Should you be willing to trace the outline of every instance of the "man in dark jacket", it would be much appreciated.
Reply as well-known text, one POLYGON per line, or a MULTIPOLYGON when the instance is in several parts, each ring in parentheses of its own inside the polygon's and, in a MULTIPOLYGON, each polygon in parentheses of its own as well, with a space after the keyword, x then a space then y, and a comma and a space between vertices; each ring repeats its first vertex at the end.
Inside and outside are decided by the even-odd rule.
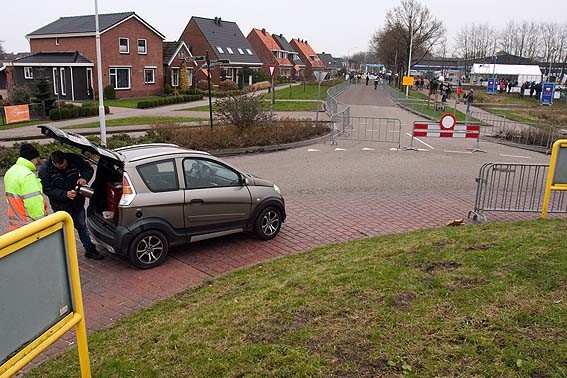
POLYGON ((55 151, 51 153, 50 157, 41 167, 39 171, 39 176, 42 183, 44 192, 48 197, 53 211, 65 211, 69 213, 72 218, 82 244, 86 251, 85 257, 98 260, 104 258, 96 249, 90 238, 85 221, 85 198, 77 193, 75 189, 78 185, 86 185, 93 175, 94 171, 90 165, 78 155, 70 153, 64 153, 61 151, 55 151))

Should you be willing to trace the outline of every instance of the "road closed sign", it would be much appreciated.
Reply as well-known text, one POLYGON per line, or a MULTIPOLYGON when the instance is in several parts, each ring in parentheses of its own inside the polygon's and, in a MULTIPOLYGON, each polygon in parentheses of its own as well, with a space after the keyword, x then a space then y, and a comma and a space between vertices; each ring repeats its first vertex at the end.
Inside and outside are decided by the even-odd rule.
POLYGON ((6 119, 6 124, 21 122, 30 120, 29 105, 25 104, 24 105, 20 105, 6 106, 4 107, 6 119))

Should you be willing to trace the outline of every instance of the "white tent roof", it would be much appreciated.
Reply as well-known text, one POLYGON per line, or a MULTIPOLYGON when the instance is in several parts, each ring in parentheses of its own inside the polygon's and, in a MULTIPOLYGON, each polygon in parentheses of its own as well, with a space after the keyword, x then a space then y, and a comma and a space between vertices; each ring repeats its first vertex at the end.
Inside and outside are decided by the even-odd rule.
POLYGON ((534 76, 541 76, 542 74, 539 65, 516 65, 494 64, 473 64, 471 72, 472 75, 511 75, 534 76))

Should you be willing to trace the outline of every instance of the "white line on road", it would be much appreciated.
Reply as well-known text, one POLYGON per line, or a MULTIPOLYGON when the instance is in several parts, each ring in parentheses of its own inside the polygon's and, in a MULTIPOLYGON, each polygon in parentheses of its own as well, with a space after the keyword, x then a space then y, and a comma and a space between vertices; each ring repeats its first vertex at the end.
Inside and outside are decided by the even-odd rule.
POLYGON ((362 148, 362 151, 374 151, 374 149, 373 148, 369 148, 365 147, 366 148, 362 148))
POLYGON ((525 156, 513 155, 501 154, 499 155, 503 157, 520 158, 527 159, 531 159, 532 157, 525 156))
POLYGON ((321 150, 315 149, 308 149, 307 152, 318 152, 321 150))
POLYGON ((466 154, 471 154, 474 152, 470 151, 458 151, 446 150, 443 152, 448 153, 466 154))
POLYGON ((335 148, 335 151, 346 151, 346 149, 340 148, 335 148))
MULTIPOLYGON (((424 142, 418 138, 416 137, 414 137, 414 139, 423 144, 429 148, 433 150, 434 148, 435 150, 435 148, 424 142)), ((408 133, 406 133, 407 136, 412 137, 412 134, 408 133)))

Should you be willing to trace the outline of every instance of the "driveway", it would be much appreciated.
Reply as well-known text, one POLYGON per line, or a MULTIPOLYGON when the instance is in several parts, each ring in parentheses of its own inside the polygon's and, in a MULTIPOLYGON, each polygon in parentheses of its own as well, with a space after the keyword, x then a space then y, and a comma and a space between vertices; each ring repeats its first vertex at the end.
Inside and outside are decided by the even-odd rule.
MULTIPOLYGON (((339 141, 339 145, 319 144, 279 152, 229 157, 225 160, 243 169, 276 182, 281 188, 286 199, 288 218, 279 236, 269 242, 262 242, 241 234, 202 242, 172 250, 165 264, 155 269, 143 271, 131 267, 126 261, 110 256, 101 261, 85 260, 80 247, 79 260, 88 331, 109 326, 121 317, 214 277, 264 261, 332 243, 379 235, 443 226, 451 219, 465 218, 474 205, 475 178, 481 165, 486 162, 548 162, 548 156, 492 143, 482 143, 486 153, 470 153, 466 150, 474 141, 459 139, 427 139, 419 152, 398 150, 393 144, 350 141, 339 141)), ((382 90, 361 84, 352 86, 340 96, 341 101, 353 105, 353 116, 393 117, 400 119, 402 124, 402 146, 409 146, 411 126, 416 116, 396 107, 382 90)), ((488 215, 490 221, 537 219, 537 214, 509 214, 488 215)), ((58 342, 43 356, 55 354, 75 340, 68 334, 64 341, 58 342)), ((0 212, 6 211, 3 201, 0 212)), ((1 228, 6 231, 5 219, 1 228)))

